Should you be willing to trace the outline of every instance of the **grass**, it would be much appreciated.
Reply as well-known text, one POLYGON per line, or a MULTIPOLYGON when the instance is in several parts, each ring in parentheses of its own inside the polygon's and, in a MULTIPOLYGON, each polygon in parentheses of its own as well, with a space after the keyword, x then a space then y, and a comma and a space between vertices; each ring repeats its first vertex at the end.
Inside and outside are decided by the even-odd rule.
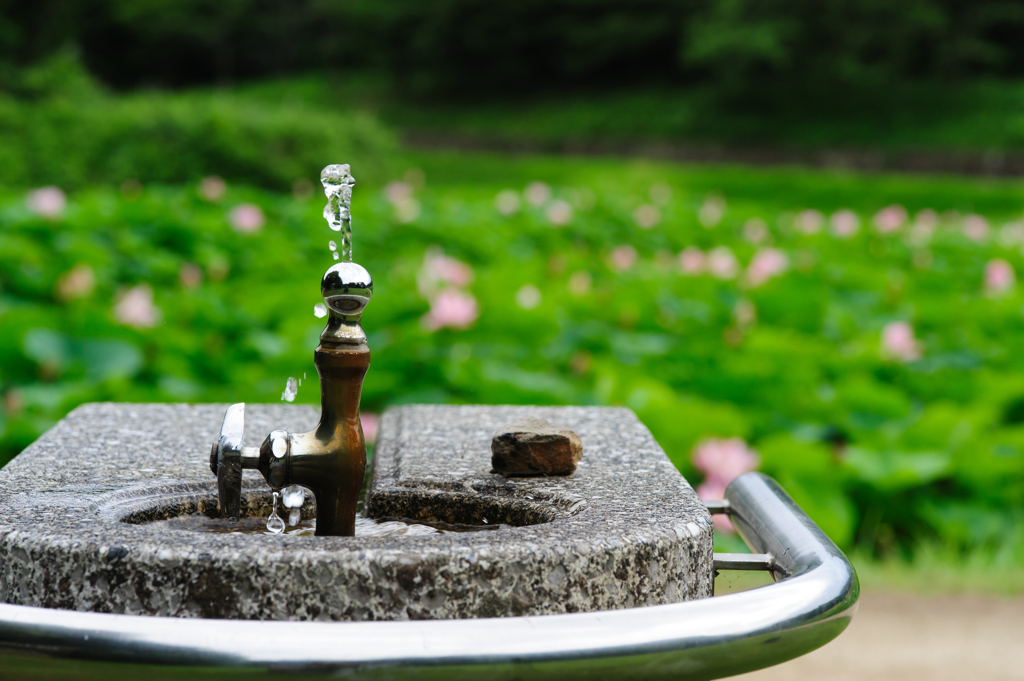
POLYGON ((882 560, 868 555, 854 554, 852 558, 863 588, 875 590, 889 590, 930 595, 960 594, 965 593, 1017 596, 1024 594, 1024 574, 1019 557, 987 550, 974 551, 965 553, 947 550, 933 544, 924 544, 915 551, 912 560, 898 559, 882 560))

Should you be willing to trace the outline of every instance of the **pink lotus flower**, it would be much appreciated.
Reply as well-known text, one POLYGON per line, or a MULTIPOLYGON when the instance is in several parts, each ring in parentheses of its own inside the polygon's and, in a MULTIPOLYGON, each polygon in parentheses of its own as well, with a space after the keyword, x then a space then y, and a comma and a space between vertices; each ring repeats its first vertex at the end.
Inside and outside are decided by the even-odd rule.
POLYGON ((115 318, 119 323, 137 328, 149 328, 158 324, 161 316, 159 309, 154 305, 152 288, 147 284, 139 284, 125 292, 115 306, 113 312, 115 318))
POLYGON ((755 305, 750 300, 742 299, 736 303, 732 311, 733 318, 740 329, 747 329, 755 323, 757 318, 757 311, 755 305))
POLYGON ((260 230, 266 221, 262 209, 254 204, 246 203, 239 205, 232 209, 229 215, 229 219, 232 225, 235 230, 244 233, 253 233, 260 230))
POLYGON ((413 189, 411 185, 405 182, 398 182, 392 182, 386 185, 384 189, 384 194, 386 198, 393 206, 413 198, 413 189))
POLYGON ((648 196, 653 203, 660 206, 665 206, 671 201, 672 195, 672 190, 670 186, 664 183, 657 183, 652 185, 649 191, 648 196))
POLYGON ((66 197, 63 191, 55 186, 46 186, 29 192, 26 198, 26 205, 31 212, 49 219, 56 219, 64 212, 66 205, 66 197))
POLYGON ((995 295, 1006 293, 1012 291, 1015 286, 1016 282, 1015 272, 1011 264, 1005 260, 996 258, 991 260, 986 264, 985 271, 985 289, 987 293, 995 295))
POLYGON ((448 285, 459 287, 469 286, 474 277, 474 271, 471 266, 455 258, 445 255, 441 247, 431 246, 425 253, 423 263, 417 275, 418 290, 423 297, 429 300, 433 299, 440 291, 448 285))
POLYGON ((999 244, 1005 247, 1010 248, 1024 244, 1024 221, 1016 221, 1004 225, 1000 231, 999 236, 999 244))
POLYGON ((316 187, 310 179, 304 177, 300 177, 295 180, 292 185, 292 194, 295 199, 299 201, 307 201, 315 195, 316 191, 316 187))
POLYGON ((550 186, 542 182, 536 181, 529 184, 526 188, 524 192, 525 197, 529 203, 535 207, 540 207, 549 201, 552 194, 550 186))
POLYGON ((731 249, 725 246, 720 246, 711 250, 707 255, 706 263, 708 272, 714 277, 722 280, 726 280, 735 278, 739 272, 739 264, 731 249))
POLYGON ((660 222, 661 218, 660 210, 656 206, 649 204, 642 204, 634 211, 633 216, 634 220, 638 226, 644 229, 650 229, 654 227, 660 222))
MULTIPOLYGON (((408 182, 398 181, 389 183, 384 189, 384 195, 393 208, 396 221, 402 224, 408 224, 416 220, 420 213, 420 204, 413 196, 414 186, 408 182)), ((408 171, 407 176, 415 170, 408 171)))
POLYGON ((768 236, 768 225, 762 218, 751 218, 744 223, 743 230, 743 235, 746 240, 753 244, 759 244, 765 241, 768 236))
POLYGON ((395 220, 401 224, 409 224, 413 222, 419 217, 421 210, 420 202, 413 198, 408 199, 394 204, 395 214, 395 220))
POLYGON ((747 281, 752 286, 756 287, 762 285, 770 279, 784 273, 788 267, 789 261, 785 253, 775 248, 762 248, 756 252, 749 265, 746 274, 747 281))
POLYGON ((547 208, 545 212, 547 219, 552 225, 561 227, 566 225, 571 221, 573 212, 571 205, 567 201, 559 199, 552 202, 547 208))
POLYGON ((65 301, 69 300, 85 298, 91 294, 95 285, 95 278, 93 270, 89 265, 80 263, 76 265, 68 272, 59 279, 57 287, 58 297, 65 301))
POLYGON ((520 197, 518 193, 513 190, 507 189, 498 193, 495 199, 495 206, 499 213, 506 216, 513 214, 520 208, 520 197))
MULTIPOLYGON (((704 482, 695 490, 699 497, 706 500, 722 499, 726 488, 730 482, 741 474, 757 469, 761 459, 756 452, 750 448, 743 439, 735 437, 726 439, 712 438, 700 441, 693 450, 692 459, 694 464, 705 476, 704 482)), ((732 532, 735 528, 726 516, 716 515, 714 519, 716 530, 732 532)))
POLYGON ((200 267, 193 263, 184 263, 179 270, 179 280, 183 287, 190 289, 198 287, 202 281, 202 271, 200 267))
POLYGON ((637 250, 631 245, 626 244, 617 247, 610 253, 609 263, 612 268, 618 271, 624 271, 630 269, 635 263, 637 259, 637 250))
POLYGON ((933 222, 931 219, 916 219, 907 238, 907 242, 912 246, 920 247, 927 245, 930 241, 937 227, 937 220, 933 222))
POLYGON ((227 187, 223 179, 218 176, 208 176, 201 181, 198 190, 201 197, 206 200, 212 202, 218 201, 226 193, 227 187))
POLYGON ((448 289, 440 292, 431 302, 431 308, 421 320, 423 327, 430 333, 446 327, 457 329, 465 329, 472 325, 479 315, 479 311, 477 301, 470 293, 453 289, 448 289))
POLYGON ((573 273, 570 277, 568 283, 568 287, 571 294, 578 297, 584 295, 590 291, 592 284, 592 278, 589 272, 581 270, 573 273))
POLYGON ((915 338, 913 327, 906 321, 894 321, 884 327, 882 333, 882 349, 883 355, 902 361, 907 362, 918 360, 921 356, 921 349, 919 341, 915 338))
POLYGON ((794 225, 798 231, 804 234, 811 235, 820 232, 824 223, 824 216, 820 211, 809 209, 802 211, 795 216, 794 221, 794 225))
POLYGON ((515 301, 518 306, 525 310, 530 310, 534 309, 540 305, 542 301, 542 294, 539 288, 532 284, 525 284, 515 293, 515 301))
POLYGON ((906 222, 908 217, 906 209, 902 206, 897 204, 893 204, 879 211, 873 218, 873 222, 877 232, 884 235, 889 234, 897 230, 906 222))
POLYGON ((360 419, 364 436, 364 440, 366 444, 375 444, 377 440, 379 429, 380 418, 378 414, 371 412, 360 412, 360 419))
POLYGON ((838 238, 850 238, 856 235, 860 229, 860 218, 852 210, 845 209, 834 212, 830 220, 833 235, 838 238))
POLYGON ((704 227, 710 229, 717 225, 723 219, 726 209, 726 203, 724 199, 718 196, 712 195, 706 198, 698 213, 698 219, 704 227))
POLYGON ((703 273, 706 268, 706 256, 698 247, 690 246, 683 250, 679 255, 679 261, 682 272, 687 275, 695 275, 703 273))
POLYGON ((15 415, 20 413, 24 407, 24 398, 22 392, 16 388, 11 387, 4 393, 3 398, 4 407, 8 414, 15 415))
POLYGON ((966 216, 963 228, 964 234, 970 239, 975 242, 980 242, 987 238, 990 231, 989 223, 982 217, 975 214, 966 216))
POLYGON ((932 229, 933 230, 938 227, 939 221, 939 217, 935 210, 926 208, 919 211, 915 214, 914 221, 915 225, 921 225, 932 229))

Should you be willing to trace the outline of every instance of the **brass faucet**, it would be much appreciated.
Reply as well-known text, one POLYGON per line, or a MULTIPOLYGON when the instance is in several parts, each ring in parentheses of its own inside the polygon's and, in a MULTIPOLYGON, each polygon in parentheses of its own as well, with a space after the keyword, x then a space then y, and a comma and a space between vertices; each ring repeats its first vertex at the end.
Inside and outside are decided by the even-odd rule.
MULTIPOLYGON (((372 296, 372 279, 364 267, 349 261, 336 264, 326 271, 321 282, 321 291, 329 319, 314 353, 314 364, 320 378, 321 394, 321 418, 315 429, 305 433, 271 432, 259 448, 243 447, 244 403, 232 404, 226 411, 219 440, 214 444, 210 457, 211 468, 218 477, 219 508, 222 516, 236 520, 240 514, 242 470, 257 468, 275 493, 292 484, 308 488, 315 495, 317 511, 316 536, 353 536, 355 531, 355 513, 366 465, 366 450, 359 412, 362 382, 370 364, 370 351, 360 321, 362 312, 372 296)), ((329 197, 341 181, 349 191, 340 207, 336 201, 329 202, 325 215, 333 209, 348 228, 348 200, 352 182, 347 166, 328 166, 322 176, 329 197)), ((347 253, 352 253, 350 240, 347 253)))

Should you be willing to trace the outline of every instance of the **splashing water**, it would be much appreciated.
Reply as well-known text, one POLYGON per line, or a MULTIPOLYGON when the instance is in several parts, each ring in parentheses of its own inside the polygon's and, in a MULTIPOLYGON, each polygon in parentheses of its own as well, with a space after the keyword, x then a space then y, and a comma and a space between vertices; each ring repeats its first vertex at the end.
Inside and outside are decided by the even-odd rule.
POLYGON ((280 534, 285 530, 286 526, 284 520, 278 515, 277 510, 279 496, 278 492, 273 492, 272 510, 266 524, 267 530, 274 534, 280 534))
POLYGON ((286 386, 281 398, 282 401, 293 402, 297 394, 298 386, 296 378, 292 377, 289 377, 286 382, 286 386))
POLYGON ((327 200, 323 214, 332 230, 341 232, 341 250, 340 257, 348 262, 352 262, 351 215, 350 211, 352 191, 355 181, 350 172, 349 164, 334 164, 324 168, 321 174, 321 180, 327 200))
POLYGON ((305 493, 303 488, 297 485, 292 485, 282 489, 281 494, 282 502, 285 507, 292 509, 301 507, 305 500, 305 493))
POLYGON ((287 525, 293 527, 298 526, 302 519, 302 513, 301 509, 305 501, 305 489, 297 485, 291 485, 281 490, 281 500, 283 505, 288 511, 287 525))
POLYGON ((318 318, 322 318, 326 316, 327 312, 326 306, 322 303, 317 303, 314 307, 314 315, 318 318))

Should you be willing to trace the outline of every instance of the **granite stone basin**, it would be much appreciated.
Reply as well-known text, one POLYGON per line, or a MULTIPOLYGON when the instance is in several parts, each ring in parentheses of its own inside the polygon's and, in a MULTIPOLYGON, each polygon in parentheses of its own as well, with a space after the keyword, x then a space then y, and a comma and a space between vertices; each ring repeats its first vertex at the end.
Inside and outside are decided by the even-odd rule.
MULTIPOLYGON (((79 407, 0 472, 0 602, 75 610, 184 617, 301 620, 435 619, 532 615, 616 609, 709 597, 712 592, 712 526, 709 513, 636 417, 627 409, 588 407, 408 406, 386 411, 365 506, 366 514, 465 524, 503 524, 501 531, 394 537, 330 537, 221 534, 167 530, 151 522, 197 513, 216 514, 216 483, 208 468, 209 444, 216 438, 225 405, 92 404, 79 407), (506 478, 490 472, 490 437, 498 427, 529 416, 567 425, 580 435, 585 451, 576 473, 568 477, 506 478)), ((255 445, 271 429, 301 430, 313 426, 318 415, 309 407, 289 405, 247 405, 245 445, 255 445)), ((263 517, 269 512, 270 492, 256 473, 243 484, 243 514, 263 517)), ((308 502, 303 515, 316 512, 308 502)))

